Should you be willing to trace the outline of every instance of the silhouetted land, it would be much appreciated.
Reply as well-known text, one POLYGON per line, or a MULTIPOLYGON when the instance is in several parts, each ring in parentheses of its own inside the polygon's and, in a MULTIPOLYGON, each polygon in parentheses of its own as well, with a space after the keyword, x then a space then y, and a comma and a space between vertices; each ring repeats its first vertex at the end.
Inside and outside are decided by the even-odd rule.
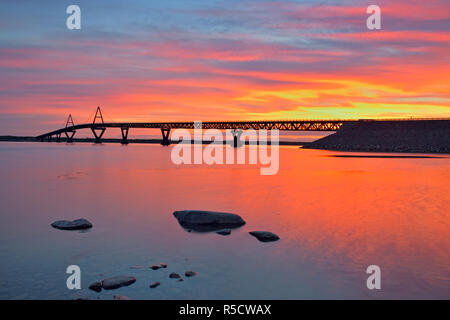
POLYGON ((303 148, 345 151, 382 152, 399 152, 422 153, 450 153, 450 120, 427 120, 417 121, 358 121, 351 123, 346 123, 335 133, 303 146, 303 148))

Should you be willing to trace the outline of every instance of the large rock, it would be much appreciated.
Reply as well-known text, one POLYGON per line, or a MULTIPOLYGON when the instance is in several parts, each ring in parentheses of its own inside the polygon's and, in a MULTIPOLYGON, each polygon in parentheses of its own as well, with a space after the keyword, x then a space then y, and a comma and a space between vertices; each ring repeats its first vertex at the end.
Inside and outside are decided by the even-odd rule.
POLYGON ((109 290, 119 288, 124 286, 128 286, 136 282, 136 278, 131 276, 115 276, 117 277, 108 278, 103 280, 102 283, 102 288, 106 290, 109 290))
POLYGON ((116 276, 92 283, 88 288, 94 291, 99 292, 103 289, 107 290, 116 289, 124 286, 128 286, 136 282, 136 278, 131 276, 116 276))
POLYGON ((101 292, 102 288, 102 281, 97 281, 89 285, 89 289, 90 289, 96 292, 101 292))
POLYGON ((245 224, 245 221, 238 215, 230 213, 216 212, 209 211, 189 210, 182 211, 176 211, 173 213, 175 217, 183 228, 199 232, 204 232, 215 231, 227 228, 236 228, 241 226, 245 224))
POLYGON ((56 221, 51 224, 52 227, 63 230, 80 230, 92 228, 92 225, 88 220, 84 219, 78 219, 72 221, 62 220, 56 221))
POLYGON ((280 239, 279 236, 273 233, 266 231, 253 231, 248 233, 255 237, 260 241, 263 242, 269 242, 276 241, 280 239))

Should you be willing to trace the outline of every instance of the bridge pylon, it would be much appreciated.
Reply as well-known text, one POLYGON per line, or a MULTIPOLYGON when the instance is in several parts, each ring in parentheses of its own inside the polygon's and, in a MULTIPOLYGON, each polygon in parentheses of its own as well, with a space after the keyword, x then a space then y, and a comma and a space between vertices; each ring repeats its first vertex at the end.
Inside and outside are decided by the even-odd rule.
POLYGON ((123 126, 121 127, 121 131, 122 137, 121 144, 126 145, 128 144, 128 138, 127 140, 129 129, 129 127, 127 126, 123 126))
POLYGON ((243 130, 241 129, 232 129, 231 132, 233 136, 233 147, 236 148, 241 146, 242 145, 242 141, 240 140, 241 134, 242 136, 243 130))
POLYGON ((165 126, 161 127, 162 139, 161 145, 164 146, 169 146, 170 144, 170 140, 169 136, 170 132, 170 127, 163 127, 165 126))
POLYGON ((100 119, 102 124, 104 124, 104 122, 102 114, 100 107, 101 106, 98 106, 93 120, 93 124, 96 124, 97 119, 100 119))
POLYGON ((105 125, 104 127, 104 122, 100 106, 98 106, 95 114, 91 128, 91 130, 95 138, 95 143, 101 143, 101 139, 106 129, 105 125), (96 123, 97 119, 100 119, 101 123, 96 123), (96 132, 100 131, 99 132, 99 133, 96 132))
MULTIPOLYGON (((67 140, 67 143, 71 143, 73 142, 73 138, 76 132, 76 130, 72 129, 70 130, 65 130, 64 132, 66 136, 67 140)), ((70 113, 67 119, 65 128, 67 129, 74 126, 74 122, 72 117, 70 113)))

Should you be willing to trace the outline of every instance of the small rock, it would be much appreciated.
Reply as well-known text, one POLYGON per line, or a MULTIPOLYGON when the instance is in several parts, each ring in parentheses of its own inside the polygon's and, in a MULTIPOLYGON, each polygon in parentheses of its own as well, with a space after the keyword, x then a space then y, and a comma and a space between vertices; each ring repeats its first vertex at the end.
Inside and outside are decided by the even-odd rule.
POLYGON ((150 288, 155 288, 159 286, 160 284, 160 282, 154 282, 150 284, 150 288))
POLYGON ((51 226, 57 229, 64 230, 82 230, 92 228, 92 225, 88 220, 84 219, 79 219, 71 221, 63 220, 56 221, 51 224, 51 226))
POLYGON ((276 241, 280 239, 279 236, 273 233, 265 231, 253 231, 248 233, 255 237, 260 241, 263 242, 269 242, 276 241))
POLYGON ((119 295, 115 295, 114 298, 114 300, 130 300, 128 297, 119 295))
POLYGON ((191 271, 186 271, 185 274, 185 276, 190 277, 192 277, 198 274, 197 272, 191 271))
POLYGON ((176 279, 181 279, 181 276, 178 274, 174 272, 172 272, 169 276, 169 278, 176 279))
POLYGON ((118 276, 110 278, 109 278, 102 281, 102 288, 106 290, 109 290, 119 288, 124 286, 128 286, 136 282, 136 278, 131 276, 118 276))
POLYGON ((185 279, 181 278, 176 281, 180 282, 185 281, 183 280, 185 279))
POLYGON ((153 265, 149 267, 152 268, 150 269, 157 270, 161 268, 161 266, 159 265, 153 265))
POLYGON ((217 234, 222 235, 224 236, 229 235, 231 234, 231 230, 229 229, 222 229, 224 230, 220 230, 216 232, 217 234))
POLYGON ((90 289, 97 292, 101 292, 102 288, 102 281, 97 281, 95 282, 90 285, 89 284, 89 289, 90 289))
POLYGON ((168 265, 164 263, 160 263, 160 266, 163 268, 167 268, 168 265))

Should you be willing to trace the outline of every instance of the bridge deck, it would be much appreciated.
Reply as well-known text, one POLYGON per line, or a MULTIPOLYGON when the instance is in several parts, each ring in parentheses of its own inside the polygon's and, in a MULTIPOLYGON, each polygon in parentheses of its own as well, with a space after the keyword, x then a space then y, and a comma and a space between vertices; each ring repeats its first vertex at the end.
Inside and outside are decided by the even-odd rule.
MULTIPOLYGON (((202 122, 202 129, 219 129, 223 130, 230 129, 240 129, 247 130, 251 129, 258 130, 270 130, 274 129, 292 131, 335 131, 339 129, 344 122, 354 121, 356 120, 297 120, 293 121, 233 121, 221 122, 217 121, 209 122, 202 122)), ((161 128, 170 129, 177 129, 181 128, 190 129, 194 129, 194 122, 124 122, 118 123, 114 122, 104 123, 89 123, 65 127, 60 129, 43 134, 35 138, 41 139, 66 132, 71 132, 76 130, 90 128, 90 129, 113 128, 153 128, 157 129, 161 128)))
MULTIPOLYGON (((448 119, 363 119, 359 120, 353 119, 345 120, 284 120, 262 121, 216 121, 202 122, 202 129, 218 129, 222 130, 231 129, 240 129, 247 130, 251 129, 258 130, 272 130, 274 129, 288 131, 337 131, 345 123, 363 121, 418 121, 439 120, 448 121, 448 119)), ((99 130, 103 130, 107 128, 120 128, 127 131, 131 128, 149 128, 165 130, 184 128, 185 129, 194 129, 194 122, 105 122, 89 123, 67 126, 63 128, 40 135, 35 138, 42 139, 60 135, 63 133, 73 133, 77 130, 84 129, 99 130)))

